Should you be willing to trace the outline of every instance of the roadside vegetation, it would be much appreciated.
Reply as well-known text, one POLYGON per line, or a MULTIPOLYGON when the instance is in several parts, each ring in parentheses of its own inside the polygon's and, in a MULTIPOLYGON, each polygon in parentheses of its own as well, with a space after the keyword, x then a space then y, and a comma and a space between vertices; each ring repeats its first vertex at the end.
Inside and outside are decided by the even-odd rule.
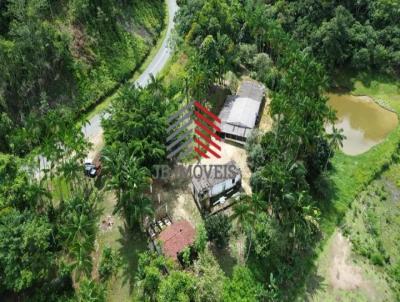
MULTIPOLYGON (((142 61, 161 29, 164 14, 161 1, 127 3, 71 1, 66 5, 34 1, 25 6, 9 0, 0 19, 0 66, 4 71, 0 95, 4 109, 0 118, 0 140, 3 153, 0 158, 0 296, 11 301, 210 301, 282 301, 362 299, 398 301, 399 297, 399 190, 400 126, 382 142, 359 156, 347 156, 339 150, 344 137, 339 128, 327 134, 324 128, 335 121, 335 113, 328 105, 325 93, 331 89, 340 89, 350 93, 370 96, 383 106, 400 114, 399 68, 400 58, 398 2, 385 0, 338 3, 319 1, 279 1, 274 3, 228 0, 180 0, 173 43, 176 51, 165 70, 145 88, 123 86, 113 97, 102 124, 105 145, 102 151, 102 175, 94 180, 83 176, 82 164, 90 148, 74 119, 128 77, 142 61), (270 101, 266 110, 272 121, 271 129, 254 133, 245 146, 250 177, 251 194, 242 193, 230 210, 210 217, 193 216, 191 222, 197 231, 194 245, 184 250, 181 264, 147 249, 148 241, 145 225, 155 217, 159 201, 150 193, 157 188, 152 176, 154 165, 168 163, 166 156, 167 117, 190 99, 203 100, 216 114, 227 94, 234 93, 240 79, 250 77, 264 84, 270 101), (49 162, 39 173, 39 159, 18 158, 37 145, 49 162), (41 43, 48 40, 49 56, 33 47, 41 43), (329 269, 336 252, 343 252, 339 266, 329 269), (340 266, 353 278, 340 280, 340 266), (340 251, 331 247, 339 241, 340 251), (14 78, 11 67, 17 71, 14 78)), ((165 184, 163 190, 172 190, 172 184, 165 184)))
POLYGON ((3 1, 1 5, 0 24, 0 65, 1 71, 0 79, 2 86, 0 95, 1 105, 0 151, 24 155, 41 143, 51 130, 47 118, 48 114, 63 115, 76 120, 114 90, 122 82, 127 81, 138 67, 142 64, 164 26, 163 22, 165 13, 163 1, 141 1, 132 3, 107 1, 69 1, 65 3, 50 3, 46 1, 3 1))
POLYGON ((85 113, 122 83, 130 79, 134 72, 145 60, 164 26, 165 6, 163 1, 138 2, 86 1, 49 2, 45 1, 3 1, 0 5, 0 108, 0 152, 9 152, 0 154, 0 281, 0 301, 106 301, 107 286, 121 265, 120 254, 112 247, 104 246, 99 250, 97 239, 105 194, 101 180, 95 182, 84 176, 82 167, 91 145, 86 141, 77 122, 85 113), (26 155, 35 147, 37 152, 23 158, 17 156, 26 155), (47 159, 36 157, 36 153, 47 159))

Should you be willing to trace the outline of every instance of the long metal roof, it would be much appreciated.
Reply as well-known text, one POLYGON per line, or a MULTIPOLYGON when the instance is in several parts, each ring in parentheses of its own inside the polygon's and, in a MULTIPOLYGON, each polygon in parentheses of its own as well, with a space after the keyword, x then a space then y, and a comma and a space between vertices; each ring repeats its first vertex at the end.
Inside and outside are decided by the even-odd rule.
POLYGON ((228 96, 220 113, 219 116, 221 120, 221 132, 247 138, 255 126, 263 97, 264 97, 265 87, 261 84, 255 81, 246 80, 242 82, 238 90, 237 95, 233 96, 228 96))

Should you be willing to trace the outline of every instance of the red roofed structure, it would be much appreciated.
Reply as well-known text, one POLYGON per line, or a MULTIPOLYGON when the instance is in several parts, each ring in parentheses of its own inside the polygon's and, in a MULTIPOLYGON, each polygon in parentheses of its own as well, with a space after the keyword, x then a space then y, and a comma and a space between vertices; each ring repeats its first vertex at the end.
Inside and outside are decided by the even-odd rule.
POLYGON ((186 220, 181 220, 170 225, 165 229, 158 235, 158 240, 162 241, 162 247, 164 255, 173 258, 174 260, 178 260, 178 255, 187 247, 193 244, 195 237, 196 232, 192 225, 186 220))

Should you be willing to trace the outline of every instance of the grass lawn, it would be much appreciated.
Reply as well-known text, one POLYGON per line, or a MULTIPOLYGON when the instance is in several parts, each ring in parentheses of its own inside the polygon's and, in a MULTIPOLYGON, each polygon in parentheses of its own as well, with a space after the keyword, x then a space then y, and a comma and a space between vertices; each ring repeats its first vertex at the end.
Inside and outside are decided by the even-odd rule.
POLYGON ((100 228, 96 242, 96 251, 94 255, 94 263, 97 264, 101 255, 103 249, 108 246, 117 250, 122 258, 122 266, 117 276, 109 282, 107 301, 113 302, 132 301, 132 295, 135 289, 135 274, 137 270, 138 260, 138 254, 148 249, 146 235, 139 232, 135 233, 125 227, 123 219, 118 215, 112 215, 115 203, 115 195, 111 192, 106 192, 104 195, 103 212, 100 221, 101 221, 111 214, 112 219, 114 223, 110 229, 105 230, 100 228))
POLYGON ((394 274, 394 269, 400 266, 400 202, 400 185, 399 181, 400 169, 400 163, 395 163, 377 179, 370 183, 353 201, 345 216, 341 229, 337 231, 327 241, 318 259, 317 266, 307 278, 306 287, 306 297, 312 301, 397 301, 400 297, 400 288, 395 279, 400 277, 394 274), (338 240, 338 236, 343 234, 349 239, 338 240))
POLYGON ((307 277, 306 293, 297 298, 296 301, 325 301, 329 302, 342 301, 372 301, 376 302, 391 301, 395 301, 385 275, 381 273, 379 269, 361 257, 354 254, 351 250, 351 245, 341 232, 337 231, 327 241, 324 249, 319 256, 317 268, 310 273, 307 277))
POLYGON ((353 203, 351 209, 346 216, 344 230, 349 236, 354 245, 354 249, 369 260, 378 267, 390 267, 400 263, 400 204, 399 200, 400 196, 400 184, 399 182, 400 164, 392 164, 389 170, 385 171, 379 179, 373 181, 367 189, 361 192, 353 203))

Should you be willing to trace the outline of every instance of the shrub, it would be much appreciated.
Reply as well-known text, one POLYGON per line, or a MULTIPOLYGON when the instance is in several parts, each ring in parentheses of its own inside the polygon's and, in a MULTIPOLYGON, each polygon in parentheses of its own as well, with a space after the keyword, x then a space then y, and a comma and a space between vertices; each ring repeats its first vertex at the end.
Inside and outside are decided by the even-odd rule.
POLYGON ((391 270, 391 274, 395 281, 399 283, 400 283, 400 259, 394 266, 391 270))
POLYGON ((264 53, 258 53, 254 58, 252 62, 253 68, 254 71, 251 74, 251 76, 260 81, 265 82, 266 82, 268 76, 273 67, 273 63, 271 59, 268 54, 264 53))
POLYGON ((104 281, 104 280, 108 280, 112 275, 116 274, 117 271, 121 264, 121 259, 117 252, 109 247, 105 247, 102 253, 102 258, 99 267, 99 271, 100 279, 104 281))
POLYGON ((219 213, 219 214, 214 215, 207 218, 205 226, 209 240, 214 242, 219 248, 223 248, 228 244, 229 240, 229 233, 231 228, 231 224, 229 219, 227 215, 219 213))
POLYGON ((232 301, 240 301, 253 302, 260 301, 263 292, 263 288, 261 284, 257 282, 252 272, 248 268, 240 266, 235 266, 234 269, 232 278, 227 280, 225 283, 223 294, 223 301, 229 302, 232 301))
POLYGON ((242 43, 244 44, 240 44, 239 49, 239 53, 240 63, 246 66, 247 68, 251 64, 257 52, 257 50, 256 45, 252 44, 248 44, 242 43))
POLYGON ((196 231, 196 236, 195 240, 194 245, 195 250, 199 253, 204 251, 206 247, 208 238, 207 237, 207 232, 204 226, 204 224, 199 224, 196 231))
POLYGON ((371 255, 371 260, 374 265, 377 265, 382 266, 384 263, 384 258, 380 253, 376 252, 371 255))

